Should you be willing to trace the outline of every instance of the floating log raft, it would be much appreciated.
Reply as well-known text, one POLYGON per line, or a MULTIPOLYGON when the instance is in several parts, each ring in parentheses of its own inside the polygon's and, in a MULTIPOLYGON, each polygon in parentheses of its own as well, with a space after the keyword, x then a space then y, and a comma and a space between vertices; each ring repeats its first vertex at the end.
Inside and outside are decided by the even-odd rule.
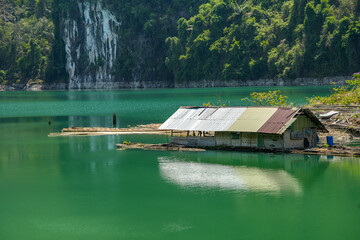
POLYGON ((134 127, 124 128, 115 128, 93 127, 74 127, 66 128, 62 129, 61 133, 50 133, 49 135, 50 137, 65 136, 88 136, 111 135, 116 135, 139 134, 147 134, 166 135, 170 135, 171 133, 170 131, 166 130, 160 130, 158 129, 161 124, 148 124, 146 125, 138 125, 134 127))
POLYGON ((195 152, 206 151, 205 149, 192 147, 187 147, 178 145, 166 144, 151 144, 133 143, 125 143, 121 144, 116 144, 116 147, 121 150, 130 149, 136 149, 151 150, 170 151, 190 151, 195 152))
MULTIPOLYGON (((117 149, 121 150, 132 149, 152 150, 161 151, 183 151, 202 152, 207 150, 211 150, 214 148, 202 148, 187 146, 178 145, 170 144, 154 144, 132 143, 125 142, 122 144, 116 144, 117 149)), ((323 147, 308 149, 300 150, 291 150, 286 153, 299 154, 324 155, 342 156, 351 157, 360 157, 360 147, 333 147, 329 148, 323 147)), ((245 151, 250 149, 232 148, 227 148, 224 150, 237 151, 245 151)), ((258 149, 252 149, 252 151, 262 151, 264 150, 258 149)), ((222 148, 216 148, 216 150, 220 150, 222 148)))
POLYGON ((314 112, 319 112, 332 111, 336 111, 344 113, 348 112, 359 113, 360 113, 360 105, 325 105, 318 104, 314 105, 306 106, 306 108, 307 108, 314 112))
POLYGON ((304 150, 292 150, 291 153, 298 154, 302 154, 321 155, 331 155, 336 156, 355 157, 359 157, 360 155, 360 147, 346 147, 343 146, 339 147, 335 147, 327 148, 325 147, 315 148, 304 150))
MULTIPOLYGON (((328 135, 334 136, 335 147, 327 148, 328 147, 323 147, 301 150, 291 150, 290 153, 299 154, 333 155, 342 156, 360 156, 360 147, 348 147, 344 145, 355 140, 358 140, 360 135, 360 106, 353 106, 349 107, 345 106, 319 106, 313 106, 312 109, 316 114, 321 114, 333 110, 339 111, 339 113, 322 122, 328 127, 329 133, 323 134, 320 133, 320 138, 322 143, 326 142, 325 138, 328 135)), ((171 131, 158 129, 161 124, 149 124, 145 125, 138 125, 133 127, 123 128, 86 127, 75 127, 65 128, 59 133, 50 133, 49 137, 64 136, 87 136, 110 135, 142 134, 171 135, 171 131)), ((205 151, 210 148, 193 147, 169 144, 152 144, 130 143, 116 144, 118 149, 136 149, 151 150, 174 151, 205 151)), ((246 149, 228 149, 226 150, 239 151, 246 151, 246 149)), ((183 134, 187 134, 179 132, 175 134, 183 134)), ((218 150, 221 148, 215 148, 218 150)), ((257 151, 257 149, 252 150, 257 151)))

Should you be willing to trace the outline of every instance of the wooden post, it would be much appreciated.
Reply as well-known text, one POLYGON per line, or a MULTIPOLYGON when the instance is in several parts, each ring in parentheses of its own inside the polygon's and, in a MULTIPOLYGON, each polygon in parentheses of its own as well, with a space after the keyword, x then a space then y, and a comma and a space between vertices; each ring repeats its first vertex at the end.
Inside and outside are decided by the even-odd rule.
POLYGON ((113 117, 113 127, 116 127, 117 122, 116 115, 114 112, 113 117))

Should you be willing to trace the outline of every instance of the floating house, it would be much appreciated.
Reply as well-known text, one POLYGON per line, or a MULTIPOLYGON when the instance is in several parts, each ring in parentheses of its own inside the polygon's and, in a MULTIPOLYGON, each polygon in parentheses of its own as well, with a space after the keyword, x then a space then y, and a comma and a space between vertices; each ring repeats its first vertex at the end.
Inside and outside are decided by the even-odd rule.
POLYGON ((159 129, 168 130, 172 131, 171 143, 178 145, 205 147, 238 148, 247 148, 263 150, 276 150, 305 149, 317 146, 318 138, 317 131, 327 132, 325 127, 309 109, 301 108, 277 107, 193 107, 183 106, 178 109, 170 118, 161 125, 159 129))

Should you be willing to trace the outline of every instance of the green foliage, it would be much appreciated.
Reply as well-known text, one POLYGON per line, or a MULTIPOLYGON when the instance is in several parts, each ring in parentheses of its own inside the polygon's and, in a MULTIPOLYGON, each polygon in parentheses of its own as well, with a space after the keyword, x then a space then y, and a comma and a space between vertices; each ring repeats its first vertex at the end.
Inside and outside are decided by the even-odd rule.
POLYGON ((7 83, 5 79, 6 73, 4 70, 0 70, 0 84, 7 85, 7 83))
POLYGON ((360 67, 360 20, 356 9, 360 7, 357 1, 299 0, 246 0, 242 1, 230 0, 209 0, 208 2, 200 6, 197 13, 188 19, 181 18, 178 23, 178 32, 176 37, 167 38, 175 40, 168 45, 167 65, 174 76, 176 82, 207 80, 243 80, 265 78, 282 78, 317 77, 343 75, 349 75, 360 67))
POLYGON ((45 17, 43 16, 50 17, 49 13, 50 13, 49 9, 51 1, 52 0, 36 0, 35 9, 35 13, 37 17, 38 18, 45 17))
POLYGON ((62 82, 67 81, 68 75, 65 69, 66 63, 65 49, 65 45, 61 37, 60 33, 61 31, 60 27, 60 23, 62 20, 63 12, 66 8, 66 11, 71 12, 71 6, 71 2, 67 1, 57 0, 52 0, 52 20, 54 24, 54 39, 52 42, 52 46, 51 52, 48 59, 48 64, 45 70, 45 82, 62 82))
MULTIPOLYGON (((146 81, 167 81, 172 82, 173 78, 168 66, 172 65, 172 69, 176 69, 178 64, 178 60, 171 58, 184 50, 173 48, 174 54, 172 54, 166 46, 175 46, 176 39, 168 38, 177 34, 177 26, 181 24, 181 20, 190 16, 191 9, 196 9, 207 0, 188 0, 184 1, 178 0, 156 0, 152 1, 136 0, 129 1, 127 0, 103 0, 106 6, 121 19, 121 23, 119 43, 120 47, 118 56, 113 71, 114 75, 121 81, 130 81, 134 79, 146 81)), ((188 26, 182 25, 178 34, 187 34, 188 26)))
MULTIPOLYGON (((360 68, 360 2, 353 0, 172 0, 156 0, 152 1, 136 0, 99 0, 120 19, 118 56, 112 70, 117 79, 123 81, 137 79, 145 81, 166 81, 170 87, 175 82, 185 82, 205 80, 244 80, 264 78, 289 78, 349 75, 360 68)), ((67 80, 65 52, 65 47, 61 35, 61 23, 66 16, 78 14, 77 1, 67 0, 5 0, 6 6, 1 6, 8 15, 0 19, 0 69, 6 73, 1 81, 10 84, 17 82, 24 83, 30 80, 43 80, 47 82, 63 82, 67 80)), ((96 65, 101 66, 103 60, 98 58, 96 65)))
POLYGON ((223 104, 220 104, 219 106, 212 104, 209 102, 207 103, 206 103, 201 104, 205 107, 224 107, 227 105, 223 104))
POLYGON ((360 103, 360 73, 354 73, 353 75, 353 79, 347 81, 347 85, 345 86, 334 87, 332 90, 332 94, 330 96, 326 97, 320 97, 318 96, 310 98, 307 99, 310 105, 320 104, 331 105, 359 105, 360 103))
POLYGON ((5 21, 0 23, 0 68, 5 74, 0 82, 8 84, 17 83, 25 83, 31 80, 35 81, 44 79, 45 71, 51 51, 51 44, 54 39, 53 33, 54 29, 53 22, 49 19, 50 7, 50 0, 18 0, 16 1, 9 1, 7 7, 13 9, 12 15, 8 15, 5 21))
POLYGON ((207 103, 203 103, 204 108, 205 107, 209 107, 214 106, 210 104, 212 103, 209 102, 207 103))
POLYGON ((247 98, 241 99, 247 101, 252 104, 254 104, 258 106, 275 106, 280 107, 293 106, 293 103, 289 103, 288 104, 287 99, 289 97, 281 95, 281 91, 279 90, 275 90, 277 91, 261 92, 254 92, 250 94, 251 98, 252 99, 247 98))

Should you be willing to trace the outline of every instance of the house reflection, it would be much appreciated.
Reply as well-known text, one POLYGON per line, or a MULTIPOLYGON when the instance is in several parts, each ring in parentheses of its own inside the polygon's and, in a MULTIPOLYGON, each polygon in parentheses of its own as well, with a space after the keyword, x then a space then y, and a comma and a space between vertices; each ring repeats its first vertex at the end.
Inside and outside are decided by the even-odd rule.
POLYGON ((327 161, 320 160, 319 156, 294 155, 284 154, 239 153, 226 152, 209 152, 203 155, 200 153, 180 157, 175 154, 171 156, 161 157, 158 158, 161 177, 167 181, 185 188, 209 188, 227 191, 247 191, 278 195, 282 193, 291 193, 297 195, 302 195, 303 188, 314 182, 319 175, 324 172, 329 164, 327 161))

